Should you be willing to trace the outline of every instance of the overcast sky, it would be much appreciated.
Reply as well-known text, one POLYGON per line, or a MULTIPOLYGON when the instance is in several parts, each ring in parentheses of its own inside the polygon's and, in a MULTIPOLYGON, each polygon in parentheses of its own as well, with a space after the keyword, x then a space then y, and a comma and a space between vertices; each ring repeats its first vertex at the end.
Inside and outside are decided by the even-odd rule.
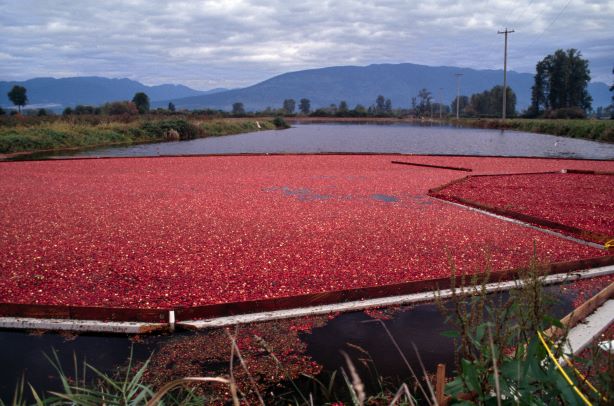
POLYGON ((203 90, 218 87, 240 87, 253 84, 283 72, 328 66, 410 62, 418 64, 456 66, 483 69, 501 69, 503 65, 503 36, 496 32, 506 27, 517 31, 509 36, 509 69, 521 72, 533 72, 536 62, 559 48, 578 48, 590 62, 593 79, 611 84, 614 61, 614 1, 558 0, 472 0, 372 1, 338 0, 226 0, 222 1, 90 0, 0 0, 0 80, 21 80, 41 76, 62 77, 92 75, 111 77, 127 77, 148 84, 179 83, 203 90))

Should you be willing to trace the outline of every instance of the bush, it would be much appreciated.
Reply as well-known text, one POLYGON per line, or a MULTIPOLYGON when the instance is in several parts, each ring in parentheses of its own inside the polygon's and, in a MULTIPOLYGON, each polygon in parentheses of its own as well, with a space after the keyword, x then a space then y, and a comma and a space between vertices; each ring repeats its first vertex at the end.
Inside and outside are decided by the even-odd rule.
POLYGON ((180 140, 189 140, 197 138, 202 135, 202 131, 195 125, 183 119, 178 119, 176 120, 166 120, 155 122, 147 122, 142 125, 141 128, 147 134, 156 138, 161 139, 174 138, 173 134, 178 132, 180 140))
POLYGON ((111 115, 138 115, 139 111, 134 103, 127 101, 119 101, 115 102, 107 103, 102 106, 101 110, 104 114, 111 115))
POLYGON ((586 114, 584 110, 578 107, 572 107, 570 108, 562 108, 546 112, 545 116, 546 118, 567 119, 581 119, 586 118, 586 114))
POLYGON ((280 116, 273 118, 273 123, 277 129, 282 129, 291 127, 288 125, 284 118, 280 116))

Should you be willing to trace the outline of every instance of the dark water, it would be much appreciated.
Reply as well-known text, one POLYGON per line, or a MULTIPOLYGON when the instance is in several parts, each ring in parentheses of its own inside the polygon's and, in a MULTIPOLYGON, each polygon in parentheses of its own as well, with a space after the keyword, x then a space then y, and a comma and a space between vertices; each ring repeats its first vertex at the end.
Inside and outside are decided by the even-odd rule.
MULTIPOLYGON (((124 335, 80 335, 67 338, 55 333, 35 335, 20 331, 0 330, 0 400, 9 401, 22 374, 38 391, 58 390, 60 386, 56 371, 43 354, 52 355, 55 350, 63 368, 71 377, 73 369, 73 355, 77 356, 80 369, 83 359, 101 371, 111 373, 125 365, 132 349, 134 361, 145 361, 161 344, 175 336, 169 335, 147 336, 135 341, 124 335)), ((351 356, 368 385, 368 371, 357 360, 366 356, 351 345, 358 346, 367 352, 378 372, 381 376, 395 380, 408 379, 409 373, 406 365, 381 324, 362 311, 340 314, 322 327, 314 328, 311 333, 302 334, 301 338, 307 345, 307 352, 317 362, 324 366, 324 376, 346 365, 340 351, 345 351, 351 356)), ((391 318, 383 321, 411 366, 416 371, 422 371, 413 345, 415 345, 427 372, 434 373, 437 363, 444 363, 451 369, 455 363, 452 341, 440 334, 450 329, 435 304, 422 304, 403 308, 392 314, 391 318)), ((561 293, 560 287, 555 286, 546 288, 557 300, 554 316, 559 318, 571 311, 573 297, 561 293)), ((177 335, 186 336, 208 333, 180 332, 177 335)), ((227 364, 220 365, 221 373, 227 372, 227 364)), ((508 293, 495 294, 505 299, 508 293)))
MULTIPOLYGON (((317 362, 324 366, 325 370, 332 371, 345 365, 340 349, 355 357, 362 355, 346 343, 357 345, 369 353, 379 372, 385 377, 407 377, 409 372, 398 351, 384 328, 364 312, 353 312, 339 315, 324 326, 313 330, 312 334, 305 334, 302 338, 308 345, 308 351, 317 362)), ((454 351, 452 341, 441 334, 452 329, 445 322, 445 317, 435 304, 420 304, 400 311, 384 322, 410 364, 416 370, 421 370, 414 344, 418 351, 420 359, 429 373, 434 373, 438 363, 445 363, 450 369, 454 364, 454 351)), ((573 309, 571 295, 562 295, 560 287, 552 286, 544 289, 554 298, 556 305, 552 310, 552 317, 561 318, 573 309)), ((496 300, 507 300, 508 293, 494 294, 496 300)))
MULTIPOLYGON (((37 391, 57 390, 61 388, 61 383, 52 363, 46 357, 55 360, 54 353, 64 371, 70 376, 74 376, 74 356, 77 360, 79 371, 82 371, 82 364, 84 360, 102 371, 112 373, 129 359, 132 349, 134 359, 146 360, 154 348, 152 344, 140 343, 133 343, 127 336, 119 335, 94 335, 64 336, 56 333, 36 334, 21 331, 7 330, 0 330, 0 395, 0 399, 8 402, 12 397, 18 381, 22 376, 35 387, 37 391)), ((88 376, 92 376, 92 372, 88 370, 88 376)))
POLYGON ((174 142, 105 148, 92 150, 36 155, 36 159, 54 156, 139 156, 250 153, 284 153, 357 152, 468 155, 559 157, 594 159, 614 159, 614 144, 523 132, 482 129, 457 128, 449 126, 432 125, 403 124, 298 124, 287 130, 261 132, 174 142))

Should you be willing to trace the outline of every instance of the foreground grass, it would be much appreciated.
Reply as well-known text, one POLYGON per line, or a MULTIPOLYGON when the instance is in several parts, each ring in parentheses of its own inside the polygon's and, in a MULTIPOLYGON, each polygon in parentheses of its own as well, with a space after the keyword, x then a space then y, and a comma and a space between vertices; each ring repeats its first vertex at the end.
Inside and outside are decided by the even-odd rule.
POLYGON ((524 118, 502 120, 498 119, 479 119, 464 118, 457 120, 454 119, 450 122, 455 125, 477 128, 500 129, 508 129, 576 138, 588 139, 597 141, 614 142, 614 120, 576 119, 522 119, 524 118))
POLYGON ((283 128, 283 124, 273 119, 195 119, 182 117, 173 118, 146 118, 127 122, 115 121, 103 121, 97 120, 93 122, 64 120, 15 122, 10 125, 0 125, 0 153, 5 154, 90 147, 112 145, 185 140, 214 136, 219 136, 274 129, 283 128))

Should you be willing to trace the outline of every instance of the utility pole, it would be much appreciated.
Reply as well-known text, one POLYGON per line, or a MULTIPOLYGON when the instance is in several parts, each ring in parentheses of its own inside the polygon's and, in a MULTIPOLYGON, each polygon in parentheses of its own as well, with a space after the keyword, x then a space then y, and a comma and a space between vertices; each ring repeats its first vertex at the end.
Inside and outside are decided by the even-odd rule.
POLYGON ((504 77, 503 86, 502 115, 502 119, 505 120, 506 118, 506 104, 507 82, 506 74, 507 68, 507 52, 508 34, 514 33, 514 30, 508 30, 506 26, 505 31, 498 31, 498 34, 504 34, 504 77))
POLYGON ((443 88, 440 87, 439 90, 439 118, 441 121, 442 117, 442 113, 443 95, 443 88))
POLYGON ((456 118, 459 119, 459 111, 460 91, 460 77, 464 74, 460 73, 457 73, 455 74, 456 78, 457 89, 456 108, 456 118))

